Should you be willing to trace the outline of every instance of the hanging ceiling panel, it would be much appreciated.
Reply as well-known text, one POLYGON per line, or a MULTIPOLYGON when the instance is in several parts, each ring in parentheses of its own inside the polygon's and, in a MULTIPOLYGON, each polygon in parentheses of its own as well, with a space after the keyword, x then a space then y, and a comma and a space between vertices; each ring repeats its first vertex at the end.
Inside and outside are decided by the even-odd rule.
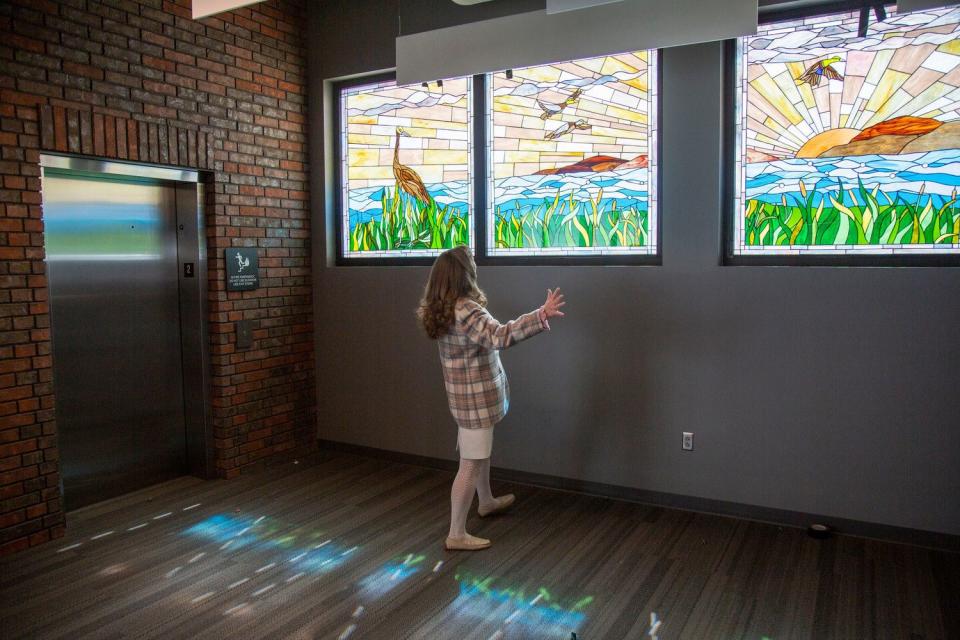
POLYGON ((757 25, 757 0, 729 0, 723 3, 698 0, 634 0, 551 14, 541 10, 398 37, 396 41, 397 81, 401 85, 576 59, 636 50, 653 49, 712 41, 755 34, 757 25))

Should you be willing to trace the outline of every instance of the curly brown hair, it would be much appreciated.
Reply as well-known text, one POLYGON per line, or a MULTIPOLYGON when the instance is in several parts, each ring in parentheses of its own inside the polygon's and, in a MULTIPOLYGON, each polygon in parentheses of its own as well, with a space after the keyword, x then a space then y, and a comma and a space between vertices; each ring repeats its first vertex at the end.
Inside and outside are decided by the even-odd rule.
POLYGON ((420 324, 431 339, 436 339, 447 333, 455 319, 454 310, 457 300, 464 296, 485 307, 488 299, 478 287, 476 265, 467 246, 458 246, 439 255, 434 263, 416 314, 420 324))

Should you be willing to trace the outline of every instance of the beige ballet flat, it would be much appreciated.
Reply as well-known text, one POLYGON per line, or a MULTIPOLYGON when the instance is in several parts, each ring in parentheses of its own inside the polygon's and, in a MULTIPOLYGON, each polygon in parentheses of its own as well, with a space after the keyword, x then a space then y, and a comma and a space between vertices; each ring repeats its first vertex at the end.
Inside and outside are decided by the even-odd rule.
POLYGON ((462 550, 471 551, 484 549, 490 547, 491 544, 490 540, 468 535, 464 538, 455 538, 447 537, 445 541, 445 548, 448 550, 462 550))
POLYGON ((495 500, 499 501, 497 506, 489 510, 485 510, 481 508, 478 508, 478 513, 480 517, 485 517, 499 513, 500 513, 508 509, 515 502, 515 498, 514 494, 507 494, 495 500))

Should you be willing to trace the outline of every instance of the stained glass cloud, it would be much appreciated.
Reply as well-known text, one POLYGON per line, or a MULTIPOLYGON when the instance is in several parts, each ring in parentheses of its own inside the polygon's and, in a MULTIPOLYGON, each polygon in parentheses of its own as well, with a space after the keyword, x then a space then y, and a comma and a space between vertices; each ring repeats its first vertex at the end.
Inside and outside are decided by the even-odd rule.
POLYGON ((761 26, 756 36, 742 39, 738 87, 738 129, 737 204, 735 254, 826 253, 947 253, 960 251, 960 210, 955 193, 960 180, 960 7, 904 14, 889 13, 885 22, 871 22, 867 38, 858 37, 858 11, 761 26))

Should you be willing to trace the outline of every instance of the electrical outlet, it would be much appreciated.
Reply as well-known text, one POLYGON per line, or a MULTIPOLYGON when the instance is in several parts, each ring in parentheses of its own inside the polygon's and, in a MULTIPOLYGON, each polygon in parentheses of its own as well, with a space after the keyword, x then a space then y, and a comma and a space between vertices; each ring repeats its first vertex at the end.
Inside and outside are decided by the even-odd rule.
POLYGON ((691 432, 683 432, 682 437, 682 450, 692 451, 694 448, 694 434, 691 432))

